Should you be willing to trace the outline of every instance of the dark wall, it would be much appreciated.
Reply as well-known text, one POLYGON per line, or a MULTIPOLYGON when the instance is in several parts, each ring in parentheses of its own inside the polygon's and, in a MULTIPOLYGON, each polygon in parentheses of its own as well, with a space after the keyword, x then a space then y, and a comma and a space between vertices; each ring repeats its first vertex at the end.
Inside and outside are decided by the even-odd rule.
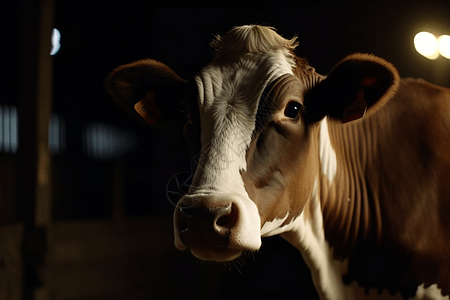
MULTIPOLYGON (((212 59, 212 50, 208 45, 214 34, 225 34, 232 26, 256 23, 273 26, 285 37, 297 35, 300 43, 297 54, 306 58, 320 73, 325 74, 341 59, 353 52, 368 52, 385 58, 395 64, 403 77, 420 77, 443 86, 450 86, 450 60, 440 59, 431 61, 417 54, 413 47, 414 33, 425 30, 441 34, 450 34, 450 8, 447 0, 397 2, 385 0, 371 1, 215 1, 204 2, 182 1, 88 0, 55 0, 55 27, 61 31, 61 49, 54 59, 54 87, 53 110, 66 122, 61 135, 64 139, 64 147, 53 155, 54 220, 112 220, 114 213, 113 200, 117 191, 123 192, 124 201, 122 211, 124 218, 151 218, 160 214, 171 218, 172 206, 165 198, 166 183, 177 172, 189 170, 189 155, 179 127, 167 128, 163 131, 146 127, 135 121, 115 107, 104 91, 103 80, 112 69, 122 64, 148 57, 163 61, 188 80, 212 59), (91 124, 106 124, 136 137, 136 143, 124 154, 103 159, 88 155, 86 148, 86 131, 91 124), (117 188, 117 183, 123 184, 123 190, 117 188)), ((279 298, 294 293, 301 288, 304 298, 311 299, 315 297, 308 272, 297 250, 278 238, 265 239, 261 252, 243 259, 238 267, 231 266, 231 272, 222 266, 218 268, 203 265, 188 255, 174 256, 175 260, 160 277, 168 282, 167 286, 177 290, 175 294, 197 299, 204 279, 210 283, 221 279, 218 289, 200 297, 204 299, 234 299, 238 293, 248 299, 254 299, 269 295, 279 298)), ((0 8, 0 22, 4 39, 11 47, 3 47, 6 59, 2 60, 0 71, 3 92, 0 104, 16 105, 19 86, 17 65, 33 53, 17 53, 19 46, 14 40, 20 32, 20 5, 28 1, 4 2, 0 8)), ((7 174, 15 174, 16 157, 0 152, 2 167, 10 170, 1 176, 0 188, 5 187, 5 191, 0 191, 1 223, 15 221, 12 215, 15 192, 22 187, 11 188, 15 183, 7 174)), ((150 284, 146 288, 163 294, 162 287, 150 284)))
MULTIPOLYGON (((274 26, 285 38, 297 35, 300 43, 297 54, 306 58, 320 73, 325 74, 341 59, 353 52, 367 52, 383 57, 395 64, 403 77, 421 77, 438 84, 450 87, 450 61, 443 58, 431 61, 417 54, 413 46, 414 34, 422 30, 428 30, 439 34, 450 33, 450 9, 447 1, 412 1, 407 6, 403 3, 385 0, 377 1, 223 1, 198 2, 184 1, 116 1, 56 1, 55 27, 61 31, 61 50, 54 58, 55 73, 54 110, 67 118, 67 150, 64 156, 71 159, 61 165, 80 172, 73 172, 66 178, 61 177, 61 183, 66 185, 68 189, 56 191, 58 207, 67 207, 63 199, 81 198, 95 206, 96 197, 83 192, 84 182, 79 189, 73 183, 78 180, 90 182, 83 174, 94 164, 103 169, 97 176, 104 179, 103 186, 108 187, 112 181, 112 174, 107 165, 84 158, 83 153, 83 124, 92 121, 99 121, 122 126, 139 134, 139 144, 127 157, 128 178, 134 178, 128 185, 128 197, 138 212, 170 211, 170 207, 163 203, 142 206, 139 202, 146 197, 164 198, 165 184, 172 175, 189 168, 186 158, 187 152, 178 127, 164 133, 140 125, 116 108, 104 91, 103 80, 111 70, 121 64, 148 57, 163 61, 187 80, 192 80, 193 75, 212 59, 212 50, 208 45, 214 34, 223 34, 233 26, 253 23, 274 26), (156 172, 148 174, 151 187, 129 186, 138 181, 133 174, 144 174, 148 168, 156 172)), ((104 217, 111 212, 106 203, 98 203, 97 211, 105 210, 104 217)), ((61 213, 60 217, 70 216, 70 213, 61 213)), ((85 206, 78 202, 80 211, 85 206)))
MULTIPOLYGON (((165 214, 169 217, 173 207, 165 200, 165 185, 172 174, 189 169, 187 150, 178 127, 165 132, 143 127, 113 106, 103 89, 103 79, 115 66, 148 57, 163 61, 188 80, 213 58, 209 43, 214 34, 223 34, 233 26, 256 23, 273 26, 285 37, 297 35, 299 40, 298 55, 305 57, 321 73, 325 74, 341 59, 353 52, 368 52, 385 58, 397 66, 402 76, 422 77, 435 83, 450 86, 450 63, 446 60, 430 61, 415 52, 412 41, 415 33, 424 30, 450 34, 450 9, 446 1, 412 1, 406 6, 401 2, 383 0, 377 1, 213 1, 206 2, 180 1, 64 1, 56 1, 55 25, 61 32, 61 51, 55 57, 55 87, 54 110, 66 116, 68 127, 68 151, 60 159, 65 162, 66 168, 61 174, 71 188, 61 190, 61 196, 56 198, 56 218, 107 217, 111 214, 110 202, 98 199, 108 199, 112 181, 111 162, 98 162, 83 158, 79 132, 86 121, 97 120, 121 126, 139 134, 139 145, 125 158, 126 186, 125 212, 126 216, 165 214), (88 193, 81 193, 84 188, 88 193)), ((242 276, 235 270, 224 275, 222 288, 217 291, 225 298, 233 298, 237 292, 256 297, 280 292, 287 295, 301 286, 307 299, 315 297, 307 270, 297 251, 278 238, 265 241, 265 247, 254 263, 251 257, 243 261, 242 276)), ((187 266, 179 266, 174 272, 181 275, 186 293, 197 294, 202 271, 196 277, 187 271, 193 265, 182 260, 187 266)), ((174 274, 169 272, 165 276, 170 280, 174 274)))

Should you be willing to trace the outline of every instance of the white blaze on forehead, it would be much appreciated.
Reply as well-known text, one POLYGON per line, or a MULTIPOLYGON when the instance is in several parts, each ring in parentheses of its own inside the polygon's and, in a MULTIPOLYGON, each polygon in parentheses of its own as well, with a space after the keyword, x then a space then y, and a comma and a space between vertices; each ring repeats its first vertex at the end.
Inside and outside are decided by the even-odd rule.
POLYGON ((337 170, 337 163, 336 154, 331 144, 330 139, 328 128, 327 119, 328 118, 324 118, 320 124, 320 153, 321 169, 323 174, 325 174, 330 184, 332 183, 336 174, 337 170))
POLYGON ((233 193, 248 197, 240 174, 240 170, 246 170, 246 152, 250 144, 252 133, 255 127, 255 121, 258 103, 263 91, 268 84, 284 74, 293 74, 292 67, 295 63, 293 57, 286 48, 258 54, 247 55, 237 58, 231 58, 217 57, 195 77, 199 93, 199 106, 201 122, 201 135, 202 151, 199 163, 194 179, 195 191, 191 189, 190 193, 216 192, 223 193, 233 193))

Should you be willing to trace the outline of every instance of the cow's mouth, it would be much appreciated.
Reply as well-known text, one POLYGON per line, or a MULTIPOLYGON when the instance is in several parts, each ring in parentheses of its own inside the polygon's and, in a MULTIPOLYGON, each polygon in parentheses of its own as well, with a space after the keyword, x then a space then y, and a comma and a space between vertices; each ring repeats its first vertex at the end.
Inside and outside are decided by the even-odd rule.
POLYGON ((236 259, 242 254, 243 250, 226 248, 190 248, 191 251, 194 256, 202 260, 207 261, 224 262, 231 261, 236 259))

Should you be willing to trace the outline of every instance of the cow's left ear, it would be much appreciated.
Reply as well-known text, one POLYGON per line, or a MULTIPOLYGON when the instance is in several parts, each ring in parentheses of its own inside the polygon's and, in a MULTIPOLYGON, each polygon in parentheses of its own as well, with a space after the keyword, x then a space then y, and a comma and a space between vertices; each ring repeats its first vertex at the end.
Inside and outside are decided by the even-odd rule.
POLYGON ((331 118, 340 120, 344 123, 360 119, 374 112, 386 104, 393 96, 397 90, 400 79, 398 72, 393 65, 381 58, 368 54, 363 54, 357 53, 347 57, 337 64, 327 77, 305 94, 304 103, 306 110, 306 117, 309 122, 316 122, 327 116, 331 118))
MULTIPOLYGON (((112 71, 105 80, 105 86, 108 93, 122 109, 139 120, 144 120, 151 125, 160 124, 164 121, 172 119, 179 119, 185 109, 180 107, 181 103, 188 107, 187 103, 182 103, 183 97, 187 87, 187 82, 182 78, 168 66, 158 61, 150 59, 145 59, 120 66, 112 71)), ((186 118, 182 115, 181 120, 186 118)))

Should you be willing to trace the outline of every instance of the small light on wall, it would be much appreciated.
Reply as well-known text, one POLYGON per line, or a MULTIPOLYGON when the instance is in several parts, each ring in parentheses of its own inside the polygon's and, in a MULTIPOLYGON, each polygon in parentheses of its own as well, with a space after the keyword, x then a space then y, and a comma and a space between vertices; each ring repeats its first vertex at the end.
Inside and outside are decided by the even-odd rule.
POLYGON ((96 160, 104 160, 113 159, 125 155, 136 148, 138 141, 137 135, 133 132, 107 124, 97 122, 87 123, 84 128, 83 133, 84 137, 83 146, 85 155, 96 160))
POLYGON ((53 56, 57 54, 61 46, 60 41, 61 35, 59 30, 55 28, 54 28, 52 32, 51 43, 52 47, 51 50, 50 55, 53 56))
POLYGON ((49 146, 50 150, 53 155, 61 154, 65 151, 66 147, 66 125, 65 118, 55 113, 52 113, 51 118, 49 129, 49 146))
POLYGON ((18 114, 17 110, 15 106, 4 105, 0 104, 0 152, 9 153, 13 154, 17 153, 19 143, 18 140, 18 114))

